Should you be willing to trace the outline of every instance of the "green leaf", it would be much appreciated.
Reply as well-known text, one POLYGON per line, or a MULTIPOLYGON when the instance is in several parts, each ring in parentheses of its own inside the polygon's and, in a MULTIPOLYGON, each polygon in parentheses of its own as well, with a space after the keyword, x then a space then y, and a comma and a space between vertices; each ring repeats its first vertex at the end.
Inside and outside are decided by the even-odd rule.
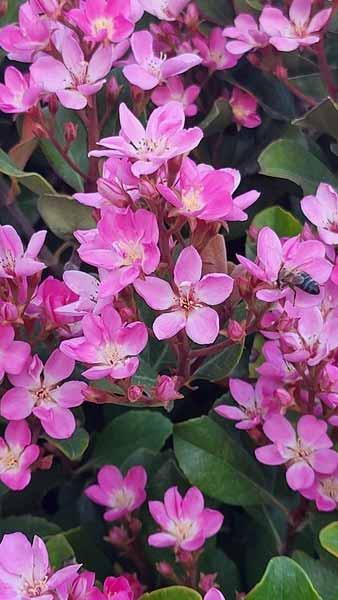
POLYGON ((326 182, 336 187, 338 186, 338 181, 325 165, 320 161, 316 157, 301 146, 293 141, 280 139, 270 144, 261 154, 259 158, 260 172, 265 175, 272 177, 277 177, 290 180, 300 186, 303 190, 304 194, 311 194, 315 192, 320 182, 326 182))
POLYGON ((338 558, 338 521, 331 523, 325 527, 321 530, 319 536, 320 542, 324 549, 338 558))
POLYGON ((264 575, 260 582, 252 589, 246 597, 246 600, 322 600, 304 571, 295 561, 287 557, 276 557, 271 560, 268 565, 264 575))
POLYGON ((320 560, 316 560, 301 551, 297 551, 291 556, 302 568, 307 574, 315 588, 322 596, 324 600, 338 600, 338 573, 330 569, 327 565, 323 564, 320 560))
POLYGON ((107 576, 112 574, 112 561, 108 557, 103 550, 103 541, 102 544, 102 548, 95 536, 96 532, 92 531, 89 526, 80 526, 63 533, 66 539, 74 551, 77 561, 85 566, 86 569, 94 571, 98 579, 102 580, 107 576))
POLYGON ((232 109, 227 99, 220 98, 216 99, 209 113, 203 120, 199 125, 203 130, 206 137, 215 133, 223 131, 232 121, 232 109))
MULTIPOLYGON (((73 122, 77 127, 77 139, 71 144, 68 155, 85 174, 88 168, 88 151, 87 132, 81 120, 75 111, 69 110, 60 106, 57 113, 56 117, 54 133, 57 140, 63 148, 65 143, 64 136, 64 127, 67 122, 73 122)), ((77 172, 72 169, 49 139, 40 139, 40 146, 43 153, 53 169, 65 183, 78 192, 83 191, 83 179, 77 172)))
POLYGON ((55 193, 53 188, 42 176, 37 173, 31 172, 27 172, 23 171, 15 166, 11 161, 7 154, 0 148, 0 172, 8 176, 16 179, 23 185, 29 189, 37 194, 50 194, 55 193))
POLYGON ((56 236, 62 239, 72 239, 74 231, 78 229, 90 229, 95 227, 95 222, 91 215, 91 211, 90 207, 84 206, 77 202, 74 198, 59 194, 44 194, 38 200, 37 207, 40 214, 47 225, 56 236))
POLYGON ((6 14, 0 19, 0 27, 4 27, 6 25, 10 23, 13 23, 17 21, 17 17, 18 11, 20 4, 22 4, 23 0, 9 0, 6 14))
POLYGON ((120 465, 127 457, 138 449, 143 448, 158 452, 162 447, 167 439, 172 433, 172 424, 170 420, 158 412, 147 410, 131 410, 126 413, 112 420, 106 428, 98 435, 93 454, 94 460, 98 465, 109 464, 113 464, 120 465))
POLYGON ((31 538, 35 535, 42 537, 42 538, 60 533, 60 529, 59 526, 43 518, 29 515, 25 515, 23 516, 11 516, 4 519, 0 519, 0 536, 9 533, 13 533, 19 531, 31 538))
POLYGON ((73 549, 70 544, 67 540, 64 534, 61 533, 51 537, 47 540, 46 544, 48 551, 51 566, 56 570, 61 568, 68 563, 72 562, 75 558, 73 549))
POLYGON ((218 381, 228 376, 238 364, 242 355, 244 346, 241 344, 234 344, 222 351, 205 359, 200 367, 194 372, 193 377, 195 379, 206 379, 210 381, 218 381))
POLYGON ((293 124, 299 127, 317 131, 321 133, 325 133, 333 137, 338 141, 338 105, 330 98, 325 98, 325 99, 306 113, 301 117, 294 120, 293 124))
POLYGON ((69 460, 74 461, 79 461, 88 447, 90 439, 87 431, 83 428, 79 427, 75 431, 71 437, 67 439, 60 440, 46 436, 46 438, 51 445, 59 449, 69 460))
POLYGON ((146 593, 141 596, 140 600, 201 600, 200 594, 194 590, 186 587, 177 586, 173 586, 162 589, 160 589, 150 593, 146 593))
POLYGON ((233 11, 231 7, 231 3, 227 0, 196 0, 196 3, 203 16, 204 17, 211 22, 218 25, 225 25, 230 23, 233 19, 233 11))
POLYGON ((274 501, 273 497, 264 488, 264 478, 258 465, 254 460, 240 445, 237 440, 232 437, 220 426, 209 417, 203 416, 174 426, 174 449, 179 465, 191 484, 195 485, 212 498, 229 504, 245 506, 255 505, 274 501))
POLYGON ((258 213, 253 219, 252 224, 259 229, 265 226, 269 227, 277 233, 279 237, 290 237, 298 235, 302 229, 302 224, 289 212, 278 206, 271 206, 258 213))

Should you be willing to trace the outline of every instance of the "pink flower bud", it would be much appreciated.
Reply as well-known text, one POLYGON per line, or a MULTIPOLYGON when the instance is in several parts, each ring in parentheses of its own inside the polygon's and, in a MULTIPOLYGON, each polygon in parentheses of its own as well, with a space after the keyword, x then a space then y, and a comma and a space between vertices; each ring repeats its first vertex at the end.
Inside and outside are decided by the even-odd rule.
POLYGON ((168 563, 164 561, 156 563, 156 568, 159 573, 164 577, 169 579, 173 577, 175 575, 172 566, 168 563))
POLYGON ((278 79, 283 80, 287 80, 288 78, 288 70, 282 65, 278 64, 275 69, 274 74, 278 79))
POLYGON ((39 123, 33 123, 32 127, 32 131, 34 136, 39 139, 49 139, 49 134, 47 130, 44 126, 39 123))
POLYGON ((184 16, 184 22, 187 28, 194 30, 198 28, 200 16, 199 13, 198 8, 194 2, 191 2, 188 6, 186 12, 184 16))
POLYGON ((217 573, 209 574, 205 574, 201 573, 200 575, 199 588, 203 593, 207 593, 211 588, 215 587, 215 582, 218 574, 217 573))
POLYGON ((118 83, 114 75, 109 79, 109 80, 106 86, 106 95, 108 102, 113 104, 116 103, 119 97, 122 87, 118 83))
POLYGON ((69 145, 73 143, 76 140, 78 132, 78 126, 72 122, 70 121, 71 122, 66 122, 64 126, 64 137, 66 141, 69 145))
POLYGON ((128 399, 131 403, 136 402, 142 397, 143 393, 143 389, 141 386, 135 385, 130 385, 127 392, 128 399))
POLYGON ((238 321, 230 319, 228 325, 227 329, 228 337, 233 341, 241 341, 245 335, 245 330, 241 324, 238 321))
POLYGON ((51 94, 48 99, 48 106, 49 112, 53 115, 55 115, 57 113, 59 105, 59 102, 57 97, 55 94, 51 94))
POLYGON ((107 542, 108 541, 113 545, 118 547, 123 548, 127 546, 130 540, 128 533, 124 527, 122 526, 115 526, 110 529, 107 539, 106 537, 107 542))
POLYGON ((0 16, 1 18, 5 16, 7 14, 8 6, 8 0, 0 0, 0 16))

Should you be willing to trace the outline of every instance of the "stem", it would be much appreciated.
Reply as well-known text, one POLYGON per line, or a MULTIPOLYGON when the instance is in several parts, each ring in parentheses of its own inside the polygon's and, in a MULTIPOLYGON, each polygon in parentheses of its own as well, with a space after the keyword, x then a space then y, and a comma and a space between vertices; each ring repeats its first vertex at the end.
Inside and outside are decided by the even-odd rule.
POLYGON ((78 166, 71 158, 68 154, 65 148, 60 144, 51 131, 49 131, 49 138, 52 143, 70 167, 81 176, 81 178, 85 180, 85 182, 88 178, 87 174, 82 171, 78 166))
POLYGON ((315 99, 311 97, 306 95, 298 88, 288 79, 283 79, 283 82, 285 85, 294 95, 305 103, 312 107, 314 107, 318 104, 315 99))
POLYGON ((325 84, 329 95, 335 100, 337 92, 337 87, 333 79, 331 70, 329 65, 327 61, 324 44, 324 39, 322 36, 320 40, 316 45, 315 48, 317 56, 319 68, 320 70, 321 76, 325 84))
POLYGON ((304 523, 308 513, 309 507, 309 502, 306 498, 302 497, 298 508, 293 511, 289 513, 288 527, 286 537, 282 551, 283 554, 287 555, 291 555, 294 545, 296 535, 299 530, 304 523))
MULTIPOLYGON (((98 114, 96 96, 92 96, 92 105, 87 107, 88 131, 88 152, 95 149, 99 138, 100 132, 100 128, 98 118, 98 114)), ((99 175, 99 171, 98 167, 99 163, 99 159, 97 157, 89 156, 89 165, 86 189, 86 192, 95 191, 96 187, 96 181, 99 175)))

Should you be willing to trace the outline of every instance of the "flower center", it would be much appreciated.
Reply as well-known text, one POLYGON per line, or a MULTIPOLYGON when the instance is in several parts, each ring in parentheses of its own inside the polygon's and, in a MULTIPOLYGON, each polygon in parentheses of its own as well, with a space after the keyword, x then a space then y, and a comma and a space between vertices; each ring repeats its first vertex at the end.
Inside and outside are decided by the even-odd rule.
POLYGON ((296 458, 304 460, 308 459, 313 453, 313 449, 309 447, 303 446, 300 440, 297 441, 297 446, 294 451, 295 453, 295 458, 296 458))
POLYGON ((33 582, 26 581, 24 584, 22 592, 29 598, 36 598, 40 596, 45 592, 48 590, 47 581, 48 581, 48 577, 47 574, 44 578, 37 582, 33 581, 33 582))
POLYGON ((173 527, 172 527, 170 532, 177 538, 180 543, 192 537, 195 533, 196 528, 194 523, 189 520, 182 520, 174 523, 173 527))
POLYGON ((134 494, 128 489, 124 487, 123 487, 117 491, 113 494, 112 501, 113 506, 119 508, 127 508, 131 507, 134 501, 134 494))
POLYGON ((336 478, 328 478, 321 481, 320 480, 320 485, 322 489, 324 494, 329 497, 336 501, 338 501, 338 479, 336 478))
POLYGON ((42 387, 38 389, 33 392, 36 407, 37 406, 55 404, 55 402, 53 398, 50 393, 50 388, 46 387, 47 386, 42 386, 42 387))
POLYGON ((202 208, 201 195, 200 190, 199 190, 195 188, 190 188, 189 190, 185 191, 183 191, 182 196, 182 202, 185 208, 188 212, 194 212, 202 208))
POLYGON ((154 155, 160 155, 170 150, 170 145, 167 139, 163 136, 156 140, 151 138, 142 138, 137 141, 133 143, 139 158, 146 160, 149 154, 154 155))
POLYGON ((194 294, 193 287, 189 284, 183 284, 179 288, 179 307, 187 313, 193 309, 198 308, 202 306, 197 300, 194 294))
POLYGON ((3 270, 9 274, 14 274, 15 270, 15 265, 16 261, 14 256, 10 250, 5 250, 3 254, 0 257, 0 264, 3 270))
POLYGON ((121 354, 121 347, 120 349, 117 345, 109 344, 105 347, 104 354, 104 361, 106 364, 115 365, 119 362, 124 358, 123 354, 121 354))
POLYGON ((0 469, 2 472, 10 470, 15 469, 18 467, 19 461, 18 463, 18 458, 12 451, 8 450, 4 457, 0 459, 0 469))
POLYGON ((161 52, 159 57, 153 56, 149 58, 145 61, 145 66, 148 71, 155 77, 159 79, 161 78, 161 69, 162 63, 166 60, 166 56, 165 54, 161 52))
POLYGON ((114 244, 114 248, 118 253, 121 257, 125 266, 130 266, 135 262, 141 260, 143 256, 143 249, 141 245, 136 241, 128 241, 126 242, 120 241, 115 243, 114 244))
POLYGON ((94 20, 92 26, 94 34, 99 34, 102 30, 106 30, 108 35, 111 36, 113 32, 114 29, 112 20, 108 19, 104 17, 100 17, 100 18, 94 20))

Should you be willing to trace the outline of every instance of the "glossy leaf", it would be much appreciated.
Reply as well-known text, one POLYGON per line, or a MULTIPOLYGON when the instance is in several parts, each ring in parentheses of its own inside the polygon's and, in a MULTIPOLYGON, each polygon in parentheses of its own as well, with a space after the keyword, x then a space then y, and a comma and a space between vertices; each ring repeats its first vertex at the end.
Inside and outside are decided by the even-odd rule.
POLYGON ((46 543, 48 551, 51 567, 56 570, 61 568, 67 564, 75 559, 74 553, 73 549, 70 544, 62 533, 56 535, 49 538, 46 543))
POLYGON ((338 104, 334 102, 331 98, 325 98, 325 99, 298 119, 294 120, 294 125, 304 128, 317 131, 320 133, 325 133, 333 137, 338 141, 338 104))
POLYGON ((53 438, 46 437, 51 445, 55 447, 63 453, 69 460, 73 461, 77 461, 81 459, 89 444, 89 435, 87 431, 80 427, 75 430, 73 435, 69 439, 60 440, 53 438))
POLYGON ((18 182, 37 194, 53 194, 55 189, 40 175, 37 173, 23 171, 15 166, 5 152, 0 148, 0 172, 9 177, 17 179, 18 182))
POLYGON ((141 596, 140 600, 201 600, 200 594, 194 590, 186 587, 180 586, 173 586, 166 588, 157 590, 153 592, 145 594, 141 596))
POLYGON ((30 515, 23 515, 21 516, 11 516, 0 520, 0 536, 7 533, 13 533, 19 531, 23 533, 32 539, 35 534, 43 538, 60 533, 60 528, 58 525, 43 518, 30 515))
POLYGON ((259 158, 260 169, 262 174, 272 177, 277 177, 287 179, 299 185, 303 190, 304 194, 311 194, 315 192, 320 182, 327 182, 334 186, 338 187, 338 180, 320 160, 304 148, 293 141, 280 139, 269 145, 261 154, 259 158))
POLYGON ((92 217, 90 208, 80 204, 72 197, 56 194, 44 194, 38 200, 37 208, 40 214, 43 219, 52 232, 58 237, 62 239, 73 239, 73 234, 76 229, 90 229, 95 227, 95 222, 92 217))
POLYGON ((112 420, 109 424, 102 432, 98 434, 93 454, 95 462, 99 465, 106 464, 106 463, 120 465, 133 452, 138 449, 143 448, 155 451, 159 451, 172 432, 172 425, 169 419, 158 412, 147 410, 131 410, 126 413, 112 420))
POLYGON ((196 0, 196 3, 203 17, 204 17, 212 23, 218 25, 225 25, 230 23, 233 17, 233 11, 231 7, 231 3, 227 0, 196 0))
POLYGON ((226 99, 220 98, 215 101, 208 115, 199 123, 199 127, 203 130, 206 137, 215 133, 220 132, 227 127, 232 121, 232 110, 229 103, 226 99))
POLYGON ((252 589, 246 597, 246 600, 289 600, 293 599, 302 600, 322 600, 321 596, 317 592, 303 569, 293 560, 287 557, 276 557, 271 560, 268 565, 264 575, 260 582, 252 589))
POLYGON ((205 359, 200 367, 194 372, 193 377, 195 379, 205 379, 213 381, 218 381, 230 375, 233 370, 238 364, 243 352, 243 344, 233 344, 228 348, 205 359))
POLYGON ((322 529, 319 535, 320 542, 324 549, 338 558, 338 521, 334 521, 336 522, 331 523, 322 529))
POLYGON ((174 430, 174 449, 180 467, 192 485, 196 485, 209 496, 225 503, 244 506, 255 505, 273 501, 273 499, 265 488, 264 478, 258 465, 252 457, 223 428, 210 418, 205 416, 175 425, 174 430))
POLYGON ((302 551, 297 551, 291 556, 303 569, 307 574, 313 585, 320 595, 321 594, 324 600, 337 600, 338 596, 338 573, 329 567, 320 560, 312 558, 302 551))

